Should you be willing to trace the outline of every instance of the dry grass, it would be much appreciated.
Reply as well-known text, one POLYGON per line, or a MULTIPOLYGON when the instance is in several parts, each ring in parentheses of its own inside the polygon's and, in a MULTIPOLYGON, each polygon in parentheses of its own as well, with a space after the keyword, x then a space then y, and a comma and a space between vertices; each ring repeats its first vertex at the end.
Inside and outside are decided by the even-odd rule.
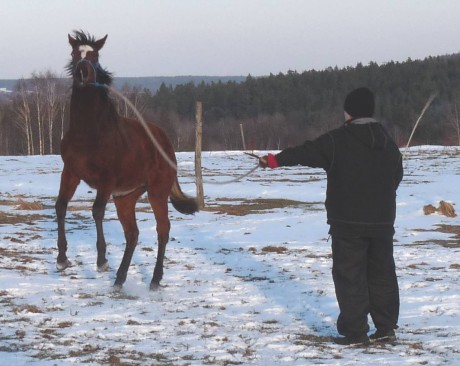
POLYGON ((42 210, 46 208, 50 208, 48 207, 39 202, 35 201, 27 200, 27 198, 23 195, 18 195, 18 196, 7 198, 0 199, 0 206, 8 206, 12 207, 16 210, 27 210, 29 211, 42 210))
MULTIPOLYGON (((50 216, 37 213, 32 213, 28 214, 22 213, 12 214, 14 213, 8 212, 0 211, 0 225, 5 225, 26 224, 33 225, 37 221, 50 218, 50 216)), ((5 198, 0 200, 0 206, 4 206, 11 207, 15 210, 20 211, 41 211, 45 209, 50 208, 37 201, 26 200, 24 196, 15 196, 17 197, 5 198)))
POLYGON ((430 204, 423 207, 423 210, 425 215, 429 215, 438 212, 438 213, 447 217, 456 217, 455 209, 451 203, 441 200, 438 208, 430 204))
POLYGON ((42 313, 44 312, 35 305, 21 305, 21 306, 14 308, 13 311, 15 314, 24 313, 32 313, 37 314, 42 313))
POLYGON ((53 218, 49 215, 37 214, 9 214, 4 212, 0 212, 0 225, 8 225, 23 224, 34 225, 38 221, 53 218))
POLYGON ((217 198, 215 202, 240 202, 237 204, 218 204, 206 207, 201 210, 237 216, 244 216, 250 214, 264 213, 264 211, 285 208, 299 207, 311 210, 317 209, 317 208, 312 207, 320 202, 314 202, 310 203, 299 201, 284 199, 239 199, 237 198, 233 199, 217 198))
POLYGON ((283 254, 287 252, 288 252, 288 248, 284 247, 274 246, 266 246, 261 249, 262 252, 266 253, 270 253, 283 254))
POLYGON ((444 201, 440 201, 440 205, 438 209, 439 212, 443 215, 449 217, 455 217, 457 216, 455 212, 455 210, 452 204, 444 201))
POLYGON ((39 210, 43 210, 44 208, 43 204, 40 203, 35 201, 29 202, 20 197, 19 197, 16 204, 16 209, 19 210, 32 210, 34 211, 39 210))
POLYGON ((437 211, 436 207, 431 204, 427 205, 426 205, 423 207, 424 215, 430 215, 436 213, 437 211))

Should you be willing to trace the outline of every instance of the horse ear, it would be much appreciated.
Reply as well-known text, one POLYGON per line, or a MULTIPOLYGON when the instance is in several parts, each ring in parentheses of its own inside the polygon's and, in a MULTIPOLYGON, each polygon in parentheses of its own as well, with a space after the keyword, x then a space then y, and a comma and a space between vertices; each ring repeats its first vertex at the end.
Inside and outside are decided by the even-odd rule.
POLYGON ((97 41, 96 41, 94 45, 96 50, 99 51, 104 45, 108 36, 107 34, 106 36, 102 38, 97 41))
POLYGON ((76 45, 77 47, 77 43, 78 43, 76 39, 74 38, 69 34, 68 35, 69 42, 73 49, 76 45))

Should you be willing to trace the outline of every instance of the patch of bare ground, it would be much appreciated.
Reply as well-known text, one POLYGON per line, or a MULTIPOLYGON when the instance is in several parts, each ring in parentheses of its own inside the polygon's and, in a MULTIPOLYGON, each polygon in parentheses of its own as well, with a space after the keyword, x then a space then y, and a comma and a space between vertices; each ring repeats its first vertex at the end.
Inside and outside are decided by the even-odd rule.
MULTIPOLYGON (((109 349, 107 353, 108 353, 102 364, 112 366, 120 366, 143 365, 160 365, 164 366, 175 365, 165 354, 159 352, 155 353, 146 353, 138 351, 129 350, 123 349, 109 349)), ((189 356, 192 358, 186 358, 183 360, 193 360, 193 356, 189 356)), ((184 364, 188 366, 188 363, 184 364)))
POLYGON ((331 341, 331 337, 327 336, 319 336, 312 334, 297 334, 296 337, 297 341, 294 343, 298 344, 303 345, 307 343, 322 343, 331 341))
POLYGON ((32 225, 39 221, 53 218, 49 215, 39 214, 21 214, 23 213, 13 214, 4 212, 0 212, 0 225, 6 225, 25 224, 32 225))
MULTIPOLYGON (((328 336, 320 336, 312 334, 296 334, 295 337, 294 344, 298 346, 310 346, 314 345, 316 349, 321 351, 327 354, 330 350, 330 343, 332 342, 332 338, 328 336)), ((339 359, 343 358, 337 354, 333 356, 335 359, 339 359)))
POLYGON ((22 305, 13 309, 13 312, 16 314, 27 313, 31 313, 36 314, 43 313, 43 311, 35 305, 25 304, 27 305, 22 305))
POLYGON ((74 204, 70 203, 68 209, 68 211, 86 211, 91 212, 92 208, 92 205, 90 204, 85 204, 87 205, 81 204, 74 204))
POLYGON ((49 255, 52 253, 52 249, 47 249, 32 247, 25 245, 31 240, 38 239, 42 236, 31 233, 25 233, 29 235, 18 234, 15 236, 6 236, 1 238, 0 253, 0 258, 3 259, 1 267, 8 270, 14 270, 22 272, 43 272, 43 268, 39 266, 30 266, 31 263, 43 263, 43 255, 49 255))
MULTIPOLYGON (((0 305, 5 306, 12 306, 14 298, 6 290, 2 290, 1 292, 0 290, 0 305)), ((0 313, 0 323, 6 322, 5 321, 2 315, 0 313)))
POLYGON ((232 204, 216 204, 204 208, 201 210, 206 211, 215 212, 221 214, 225 214, 237 216, 244 216, 250 214, 266 213, 266 211, 269 211, 282 208, 291 208, 296 207, 311 210, 318 210, 317 206, 321 202, 305 202, 286 199, 242 199, 234 198, 236 199, 217 198, 215 202, 235 202, 232 204))
POLYGON ((30 254, 49 254, 49 252, 47 251, 38 251, 26 253, 27 252, 17 250, 14 248, 8 248, 0 247, 0 257, 5 258, 14 258, 16 261, 24 263, 29 263, 40 259, 36 257, 34 257, 30 254))
POLYGON ((316 177, 312 177, 301 179, 294 179, 286 178, 272 177, 274 178, 266 179, 262 179, 258 178, 257 180, 253 180, 262 183, 266 182, 271 183, 276 182, 291 183, 308 183, 320 181, 324 179, 325 178, 316 177))
POLYGON ((261 251, 265 253, 269 253, 284 254, 288 252, 288 248, 284 247, 276 246, 266 246, 261 249, 261 251))
POLYGON ((23 195, 19 195, 15 196, 8 196, 0 199, 0 206, 10 206, 17 210, 34 210, 32 211, 42 210, 46 208, 50 208, 51 206, 42 203, 34 200, 29 199, 29 198, 23 195))
POLYGON ((460 248, 460 225, 456 225, 438 224, 434 230, 426 229, 416 229, 413 231, 424 232, 429 232, 434 231, 453 235, 448 239, 442 240, 436 239, 438 240, 421 241, 417 241, 413 244, 421 244, 432 243, 440 245, 444 247, 451 248, 460 248))

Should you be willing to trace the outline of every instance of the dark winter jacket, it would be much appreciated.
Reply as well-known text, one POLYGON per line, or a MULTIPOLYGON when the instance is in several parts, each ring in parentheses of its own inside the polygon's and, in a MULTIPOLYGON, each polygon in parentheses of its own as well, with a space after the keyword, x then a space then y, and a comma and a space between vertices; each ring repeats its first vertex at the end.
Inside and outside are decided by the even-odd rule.
POLYGON ((327 173, 327 180, 326 205, 328 221, 330 225, 330 234, 340 236, 379 236, 394 232, 394 224, 396 212, 396 191, 403 176, 402 158, 399 150, 382 125, 371 118, 361 118, 346 123, 341 127, 327 133, 312 141, 307 141, 302 145, 284 150, 275 156, 278 166, 285 166, 302 165, 323 168, 327 173))

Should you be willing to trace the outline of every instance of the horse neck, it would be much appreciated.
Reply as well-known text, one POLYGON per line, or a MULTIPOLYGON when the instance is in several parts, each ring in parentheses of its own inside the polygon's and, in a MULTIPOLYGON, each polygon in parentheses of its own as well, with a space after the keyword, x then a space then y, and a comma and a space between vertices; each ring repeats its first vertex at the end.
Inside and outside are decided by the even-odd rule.
POLYGON ((75 132, 96 135, 118 127, 119 118, 115 108, 105 90, 95 87, 87 87, 83 88, 73 87, 70 106, 70 124, 69 129, 75 132))

